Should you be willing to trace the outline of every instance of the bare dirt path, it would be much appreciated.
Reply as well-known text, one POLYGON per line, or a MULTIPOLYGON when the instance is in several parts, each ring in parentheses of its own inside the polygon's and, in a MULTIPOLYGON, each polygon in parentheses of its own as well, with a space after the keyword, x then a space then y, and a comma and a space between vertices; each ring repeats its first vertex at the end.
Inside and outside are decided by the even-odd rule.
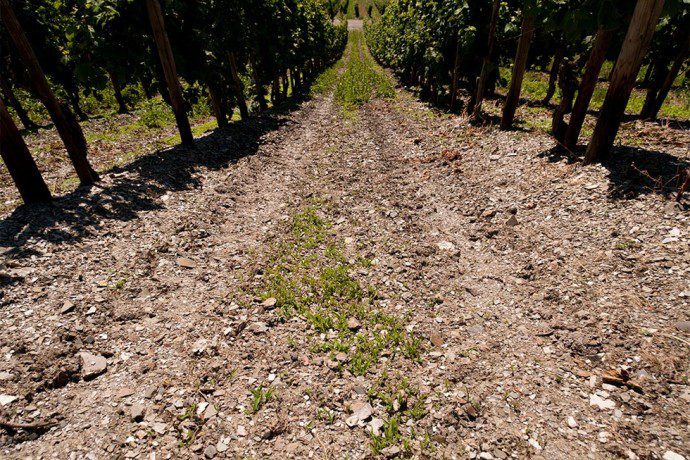
MULTIPOLYGON (((1 419, 22 422, 52 420, 56 425, 43 430, 0 430, 0 452, 6 458, 143 458, 160 457, 279 458, 351 458, 413 456, 420 458, 660 458, 670 451, 688 457, 688 332, 690 280, 688 213, 648 189, 624 200, 610 193, 613 177, 602 167, 583 168, 545 154, 551 145, 547 136, 468 127, 457 119, 439 116, 401 91, 395 101, 367 103, 354 117, 344 117, 330 95, 315 97, 291 114, 262 119, 205 137, 197 152, 173 150, 143 159, 107 177, 97 189, 64 198, 54 206, 2 221, 0 246, 4 246, 0 328, 1 419), (322 332, 302 316, 282 317, 272 297, 261 296, 295 227, 295 218, 309 208, 325 225, 328 240, 343 251, 341 264, 363 289, 371 286, 373 308, 400 321, 405 345, 382 348, 364 375, 356 375, 353 353, 325 352, 314 347, 338 341, 337 330, 322 332), (407 359, 407 340, 419 339, 419 359, 407 359)), ((346 327, 370 331, 374 339, 392 334, 397 328, 363 324, 346 327)))

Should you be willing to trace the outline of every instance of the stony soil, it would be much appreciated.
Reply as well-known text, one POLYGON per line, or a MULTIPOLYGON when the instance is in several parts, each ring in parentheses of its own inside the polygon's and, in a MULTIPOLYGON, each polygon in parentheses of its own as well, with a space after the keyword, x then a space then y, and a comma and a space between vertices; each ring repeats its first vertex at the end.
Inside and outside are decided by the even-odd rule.
MULTIPOLYGON (((677 205, 649 175, 669 173, 686 153, 682 146, 659 146, 664 155, 619 149, 613 165, 585 167, 552 151, 553 141, 544 134, 471 127, 463 119, 438 114, 401 90, 394 101, 375 101, 345 118, 329 94, 316 97, 289 114, 267 116, 206 135, 194 152, 178 148, 144 157, 109 174, 93 190, 80 189, 50 207, 20 210, 0 223, 2 258, 0 337, 0 455, 5 458, 154 458, 284 458, 360 458, 410 456, 418 458, 690 458, 690 360, 690 217, 687 200, 677 205), (325 224, 326 240, 342 250, 349 275, 363 288, 376 290, 368 307, 399 319, 408 338, 420 340, 420 359, 407 359, 399 348, 385 349, 363 376, 355 376, 348 366, 353 358, 316 350, 313 344, 326 343, 335 332, 320 333, 301 314, 285 318, 263 289, 278 254, 290 239, 295 217, 309 208, 325 224), (401 422, 397 432, 383 433, 393 418, 401 422), (49 426, 12 427, 7 425, 46 422, 49 426), (387 391, 399 402, 390 404, 380 394, 387 391)), ((668 127, 655 127, 676 141, 689 133, 668 127)), ((366 333, 385 335, 378 325, 364 325, 366 333)))

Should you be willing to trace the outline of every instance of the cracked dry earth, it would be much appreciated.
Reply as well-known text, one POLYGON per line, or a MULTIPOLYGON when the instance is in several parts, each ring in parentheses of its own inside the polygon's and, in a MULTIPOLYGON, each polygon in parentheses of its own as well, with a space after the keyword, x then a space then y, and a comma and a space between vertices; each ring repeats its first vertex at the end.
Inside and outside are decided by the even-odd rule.
POLYGON ((262 119, 202 138, 197 152, 165 151, 108 175, 97 188, 60 199, 54 207, 17 214, 2 223, 3 257, 0 384, 2 423, 54 423, 46 427, 0 430, 0 456, 7 458, 509 458, 690 458, 690 390, 688 386, 690 271, 688 211, 652 191, 621 200, 608 195, 609 175, 602 166, 583 167, 539 155, 553 145, 545 135, 469 127, 457 119, 439 116, 401 90, 394 101, 371 101, 353 117, 343 117, 331 96, 318 96, 288 115, 262 119), (288 314, 266 288, 282 252, 294 246, 297 266, 324 257, 323 245, 343 252, 328 262, 346 268, 345 282, 370 293, 355 300, 377 314, 348 319, 345 331, 319 330, 311 314, 288 314), (390 337, 397 326, 405 341, 384 343, 363 373, 355 349, 323 351, 337 337, 390 337), (317 223, 324 234, 304 246, 295 218, 317 223), (396 318, 392 329, 370 318, 396 318))

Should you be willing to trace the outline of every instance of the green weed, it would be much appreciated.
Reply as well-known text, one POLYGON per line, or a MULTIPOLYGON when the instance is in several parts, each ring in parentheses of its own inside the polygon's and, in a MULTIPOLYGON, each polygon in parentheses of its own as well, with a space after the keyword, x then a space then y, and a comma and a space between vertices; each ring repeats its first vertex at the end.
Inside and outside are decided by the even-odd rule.
POLYGON ((252 396, 251 403, 251 412, 254 413, 258 412, 261 408, 264 405, 273 398, 274 394, 273 388, 264 389, 263 385, 261 385, 254 389, 250 390, 252 396))

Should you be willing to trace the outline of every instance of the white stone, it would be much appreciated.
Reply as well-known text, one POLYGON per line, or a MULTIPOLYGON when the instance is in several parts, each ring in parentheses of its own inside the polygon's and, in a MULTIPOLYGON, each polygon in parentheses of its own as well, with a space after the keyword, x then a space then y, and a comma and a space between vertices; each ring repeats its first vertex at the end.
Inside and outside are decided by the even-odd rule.
POLYGON ((451 251, 455 250, 455 245, 451 242, 446 241, 442 241, 436 244, 440 250, 451 251))
POLYGON ((590 395, 590 406, 595 406, 602 410, 609 409, 614 409, 616 406, 615 402, 611 400, 603 398, 597 395, 590 395))
POLYGON ((685 457, 670 450, 667 450, 664 454, 662 458, 664 459, 662 460, 685 460, 685 457))
POLYGON ((531 438, 528 441, 531 446, 537 450, 541 450, 542 448, 538 442, 535 439, 531 438))
POLYGON ((570 416, 567 419, 567 424, 569 427, 574 429, 575 428, 578 426, 577 422, 574 417, 570 416))
POLYGON ((4 406, 9 404, 13 402, 18 399, 18 397, 13 395, 4 394, 0 394, 0 406, 4 406))

